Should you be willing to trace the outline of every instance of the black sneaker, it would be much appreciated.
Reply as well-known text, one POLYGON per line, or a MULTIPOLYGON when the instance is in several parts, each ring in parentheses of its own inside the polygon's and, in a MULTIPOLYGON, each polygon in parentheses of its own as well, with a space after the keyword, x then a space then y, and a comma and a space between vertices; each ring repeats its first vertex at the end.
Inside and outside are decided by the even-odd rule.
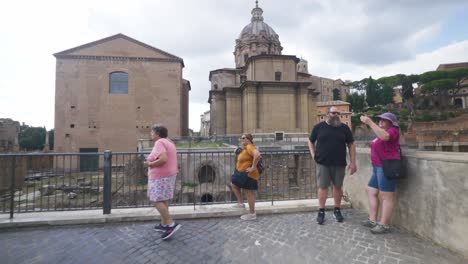
POLYGON ((171 226, 164 227, 165 229, 165 230, 161 237, 162 237, 163 240, 165 240, 171 237, 181 226, 181 225, 176 223, 175 225, 171 227, 171 226))
POLYGON ((319 211, 316 219, 318 224, 322 225, 325 221, 325 212, 323 211, 319 211))
POLYGON ((165 232, 166 230, 164 226, 160 224, 159 224, 155 226, 154 229, 155 231, 160 232, 165 232))
POLYGON ((334 216, 337 222, 343 222, 344 218, 341 213, 340 209, 338 208, 334 210, 334 216))

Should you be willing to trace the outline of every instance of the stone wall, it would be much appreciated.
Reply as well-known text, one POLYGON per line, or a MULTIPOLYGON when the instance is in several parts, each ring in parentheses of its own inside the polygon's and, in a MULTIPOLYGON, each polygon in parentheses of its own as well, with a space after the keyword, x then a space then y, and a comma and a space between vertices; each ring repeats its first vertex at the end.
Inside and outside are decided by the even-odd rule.
MULTIPOLYGON (((41 156, 16 156, 15 159, 16 166, 15 171, 15 189, 21 189, 23 185, 26 176, 28 172, 35 171, 46 171, 52 169, 54 166, 54 156, 41 156)), ((0 159, 0 194, 10 191, 11 185, 11 180, 13 171, 12 167, 13 163, 13 156, 2 156, 0 159)))
POLYGON ((408 146, 417 147, 421 150, 430 150, 464 152, 468 149, 468 114, 463 114, 463 115, 444 121, 420 122, 415 122, 410 125, 408 131, 405 135, 405 139, 408 146))
POLYGON ((12 182, 12 174, 15 173, 15 190, 21 189, 25 179, 27 171, 27 161, 25 157, 2 156, 4 157, 0 157, 0 196, 10 191, 12 182), (16 159, 15 170, 13 171, 13 159, 16 159))
POLYGON ((18 136, 20 129, 20 123, 11 119, 6 119, 0 118, 0 153, 5 153, 18 152, 19 148, 18 141, 18 136))
MULTIPOLYGON (((408 178, 399 182, 396 194, 396 204, 392 220, 392 225, 404 228, 420 236, 431 240, 440 245, 468 257, 468 227, 465 222, 468 217, 468 173, 468 153, 427 152, 411 150, 403 150, 406 160, 408 178)), ((345 194, 350 200, 353 207, 368 210, 368 204, 365 189, 371 173, 370 152, 368 148, 358 148, 357 159, 358 173, 345 179, 345 194)))

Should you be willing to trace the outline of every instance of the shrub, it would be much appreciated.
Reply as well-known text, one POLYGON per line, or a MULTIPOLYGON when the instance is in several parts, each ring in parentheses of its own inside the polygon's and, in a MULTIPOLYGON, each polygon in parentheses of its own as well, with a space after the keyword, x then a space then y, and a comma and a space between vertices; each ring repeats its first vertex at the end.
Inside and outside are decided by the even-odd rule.
POLYGON ((403 121, 407 121, 409 116, 409 110, 407 109, 401 109, 400 114, 399 112, 400 116, 400 119, 403 121))
POLYGON ((436 119, 438 118, 433 115, 426 113, 424 113, 422 117, 422 121, 428 122, 438 120, 436 119))
POLYGON ((194 188, 194 187, 198 186, 198 183, 192 182, 182 182, 182 186, 194 188))
POLYGON ((448 118, 448 114, 444 112, 445 113, 441 113, 439 116, 439 120, 447 120, 448 118))

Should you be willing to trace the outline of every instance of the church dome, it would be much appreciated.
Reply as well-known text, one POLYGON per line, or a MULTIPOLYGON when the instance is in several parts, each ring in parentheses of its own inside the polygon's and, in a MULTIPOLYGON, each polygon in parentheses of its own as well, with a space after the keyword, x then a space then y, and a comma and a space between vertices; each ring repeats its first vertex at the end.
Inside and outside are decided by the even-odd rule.
POLYGON ((251 15, 252 13, 251 23, 245 26, 242 30, 238 38, 239 40, 244 41, 248 41, 253 39, 257 39, 258 37, 262 37, 268 40, 277 42, 279 45, 279 37, 273 29, 267 24, 263 20, 263 10, 257 6, 252 10, 251 15))
POLYGON ((263 10, 258 7, 258 1, 256 1, 256 7, 252 9, 251 14, 252 14, 251 23, 245 26, 242 30, 236 42, 234 53, 237 68, 245 66, 246 63, 249 57, 262 54, 275 55, 281 55, 282 49, 278 34, 267 24, 263 20, 263 10))

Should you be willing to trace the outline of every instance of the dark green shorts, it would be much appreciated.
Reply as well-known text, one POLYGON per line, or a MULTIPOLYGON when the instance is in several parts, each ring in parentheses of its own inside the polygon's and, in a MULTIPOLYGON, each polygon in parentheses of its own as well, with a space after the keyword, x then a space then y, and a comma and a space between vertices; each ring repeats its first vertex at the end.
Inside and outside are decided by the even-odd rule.
POLYGON ((332 183, 334 187, 340 188, 342 187, 345 174, 345 170, 346 166, 327 166, 316 163, 316 173, 317 183, 318 187, 323 188, 328 188, 332 183))

